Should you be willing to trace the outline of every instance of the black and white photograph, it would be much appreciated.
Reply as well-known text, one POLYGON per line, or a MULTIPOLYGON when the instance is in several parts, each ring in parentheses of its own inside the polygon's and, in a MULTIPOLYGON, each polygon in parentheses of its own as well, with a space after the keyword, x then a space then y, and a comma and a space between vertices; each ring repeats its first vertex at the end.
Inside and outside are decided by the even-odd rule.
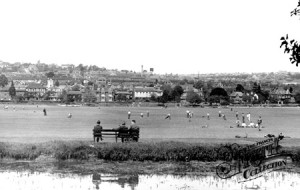
POLYGON ((254 0, 250 1, 234 0, 107 0, 0 0, 0 188, 7 190, 208 190, 300 190, 300 0, 254 0))

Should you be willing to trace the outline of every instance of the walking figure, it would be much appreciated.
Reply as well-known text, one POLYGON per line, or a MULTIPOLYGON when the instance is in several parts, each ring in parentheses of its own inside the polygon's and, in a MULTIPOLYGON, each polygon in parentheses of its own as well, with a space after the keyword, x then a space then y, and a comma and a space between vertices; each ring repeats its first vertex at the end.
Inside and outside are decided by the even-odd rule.
POLYGON ((128 119, 130 119, 131 113, 132 112, 128 111, 128 119))
POLYGON ((147 116, 148 118, 150 114, 148 110, 147 112, 147 116))
POLYGON ((259 116, 259 118, 257 122, 259 131, 261 130, 261 126, 262 122, 261 116, 259 116))
POLYGON ((141 112, 140 117, 143 118, 143 113, 142 114, 141 112))
POLYGON ((207 113, 207 120, 210 120, 210 115, 211 114, 207 113))
POLYGON ((45 108, 43 109, 44 115, 45 116, 47 116, 47 113, 45 108))

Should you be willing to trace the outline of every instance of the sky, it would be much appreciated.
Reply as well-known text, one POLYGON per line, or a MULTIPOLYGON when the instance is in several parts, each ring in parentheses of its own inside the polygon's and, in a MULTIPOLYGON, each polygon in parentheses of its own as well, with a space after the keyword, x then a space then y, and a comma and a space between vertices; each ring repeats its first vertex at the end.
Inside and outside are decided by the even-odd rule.
POLYGON ((280 49, 280 37, 287 34, 292 38, 300 40, 300 17, 291 17, 290 12, 297 6, 298 0, 253 0, 249 1, 233 0, 189 0, 185 1, 173 0, 81 0, 12 0, 6 1, 0 0, 0 60, 11 62, 28 62, 35 63, 39 60, 44 63, 95 65, 112 69, 141 71, 141 64, 146 71, 154 67, 154 73, 193 74, 231 72, 265 72, 288 71, 300 71, 300 69, 289 62, 289 56, 280 49))

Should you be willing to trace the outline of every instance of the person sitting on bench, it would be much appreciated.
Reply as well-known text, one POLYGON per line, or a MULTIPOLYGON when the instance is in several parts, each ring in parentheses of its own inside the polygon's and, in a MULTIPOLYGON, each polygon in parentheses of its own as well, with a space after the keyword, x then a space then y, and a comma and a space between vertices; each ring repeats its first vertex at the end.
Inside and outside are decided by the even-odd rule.
POLYGON ((100 138, 102 142, 102 139, 103 141, 101 133, 102 129, 102 126, 99 124, 101 123, 99 119, 97 122, 97 125, 95 125, 93 130, 94 134, 97 133, 96 141, 99 142, 99 138, 100 138))
POLYGON ((134 141, 136 141, 137 143, 139 136, 138 138, 139 132, 139 128, 136 124, 136 121, 134 120, 132 120, 131 123, 129 130, 129 133, 133 140, 134 141))
POLYGON ((122 142, 124 142, 124 138, 121 136, 125 136, 128 135, 128 127, 126 126, 126 122, 123 122, 122 125, 119 126, 118 131, 119 131, 118 136, 119 137, 121 138, 122 142))

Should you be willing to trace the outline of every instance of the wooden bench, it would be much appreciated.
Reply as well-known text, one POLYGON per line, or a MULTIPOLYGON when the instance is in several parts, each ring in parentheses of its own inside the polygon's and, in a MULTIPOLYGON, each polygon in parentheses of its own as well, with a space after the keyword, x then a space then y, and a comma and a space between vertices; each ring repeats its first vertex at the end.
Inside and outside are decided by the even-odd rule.
POLYGON ((120 129, 122 130, 116 129, 103 129, 100 131, 94 131, 93 134, 94 142, 97 137, 101 138, 106 137, 110 137, 115 138, 116 141, 116 143, 119 137, 121 140, 121 142, 133 141, 138 142, 139 136, 139 129, 120 129))

